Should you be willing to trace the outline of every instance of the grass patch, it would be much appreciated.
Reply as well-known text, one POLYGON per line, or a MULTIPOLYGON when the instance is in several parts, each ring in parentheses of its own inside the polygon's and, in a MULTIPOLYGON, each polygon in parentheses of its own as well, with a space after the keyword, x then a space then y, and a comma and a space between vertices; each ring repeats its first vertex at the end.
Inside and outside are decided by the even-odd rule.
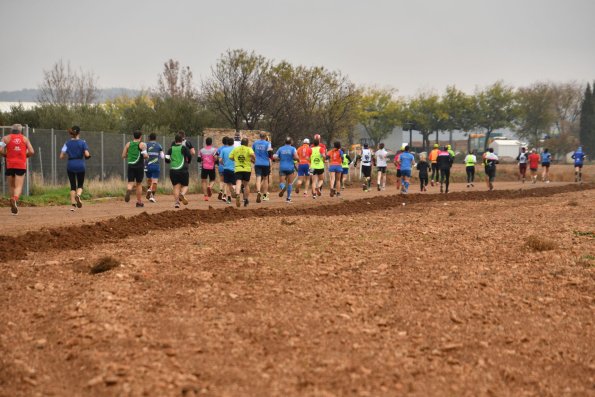
POLYGON ((595 233, 591 231, 576 231, 576 230, 573 232, 575 236, 595 238, 595 233))
POLYGON ((556 243, 552 240, 536 235, 531 235, 526 240, 526 245, 531 249, 539 252, 552 250, 556 248, 556 243))

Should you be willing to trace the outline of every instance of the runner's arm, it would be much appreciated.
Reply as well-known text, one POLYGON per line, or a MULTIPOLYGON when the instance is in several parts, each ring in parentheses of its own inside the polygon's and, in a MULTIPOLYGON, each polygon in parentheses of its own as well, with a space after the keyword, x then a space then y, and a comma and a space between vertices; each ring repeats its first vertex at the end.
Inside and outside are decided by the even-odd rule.
POLYGON ((126 143, 126 144, 122 153, 122 156, 121 156, 124 160, 127 156, 128 149, 129 147, 129 143, 126 143))
POLYGON ((29 140, 30 139, 25 138, 26 146, 27 146, 27 150, 26 157, 32 157, 35 153, 35 152, 29 140))

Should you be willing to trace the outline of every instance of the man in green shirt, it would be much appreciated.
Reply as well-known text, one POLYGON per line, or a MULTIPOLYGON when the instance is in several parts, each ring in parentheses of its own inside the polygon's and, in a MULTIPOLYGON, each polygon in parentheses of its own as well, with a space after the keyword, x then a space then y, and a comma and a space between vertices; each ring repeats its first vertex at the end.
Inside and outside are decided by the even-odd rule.
POLYGON ((249 141, 246 137, 241 140, 241 145, 234 148, 229 155, 229 158, 235 162, 234 170, 236 181, 235 189, 236 197, 236 206, 240 208, 240 194, 243 185, 244 188, 243 193, 244 201, 244 206, 247 206, 249 202, 249 183, 252 169, 252 165, 255 161, 255 154, 252 148, 248 146, 249 141))
POLYGON ((188 164, 192 157, 191 153, 187 146, 183 142, 184 138, 179 134, 177 134, 171 147, 165 156, 165 161, 170 164, 170 177, 173 187, 173 192, 175 203, 175 208, 180 208, 180 200, 184 205, 188 205, 188 201, 185 197, 188 189, 189 179, 188 164))
POLYGON ((144 160, 149 158, 146 145, 142 140, 142 131, 136 131, 132 134, 134 139, 126 144, 121 157, 126 160, 128 165, 127 179, 128 178, 127 190, 125 196, 125 202, 129 202, 134 187, 135 185, 137 202, 136 203, 136 207, 144 207, 142 200, 142 182, 144 175, 144 160))

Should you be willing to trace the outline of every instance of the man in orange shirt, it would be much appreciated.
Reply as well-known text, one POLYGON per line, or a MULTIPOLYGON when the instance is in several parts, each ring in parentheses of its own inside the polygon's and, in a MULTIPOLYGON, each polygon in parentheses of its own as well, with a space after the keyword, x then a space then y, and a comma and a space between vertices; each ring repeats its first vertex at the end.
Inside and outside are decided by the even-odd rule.
POLYGON ((433 150, 429 153, 428 160, 430 161, 431 167, 431 171, 430 181, 432 186, 434 186, 435 181, 438 182, 438 178, 439 176, 438 171, 438 167, 437 162, 439 150, 439 146, 438 144, 434 144, 434 146, 433 150))
POLYGON ((307 195, 309 185, 310 165, 310 159, 312 152, 312 150, 309 145, 310 143, 309 139, 305 138, 301 146, 297 149, 298 161, 298 176, 297 185, 295 190, 298 194, 303 181, 305 181, 305 188, 304 195, 307 195))

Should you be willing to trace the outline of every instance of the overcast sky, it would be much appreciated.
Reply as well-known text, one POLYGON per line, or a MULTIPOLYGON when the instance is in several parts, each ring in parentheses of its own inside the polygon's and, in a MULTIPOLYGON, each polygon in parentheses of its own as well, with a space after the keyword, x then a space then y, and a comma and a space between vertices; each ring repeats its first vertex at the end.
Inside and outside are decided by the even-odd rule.
POLYGON ((0 91, 38 87, 43 71, 60 59, 98 75, 100 87, 146 88, 155 86, 164 61, 172 57, 193 70, 196 82, 210 74, 210 68, 224 50, 240 48, 254 51, 271 59, 306 65, 321 65, 348 75, 355 83, 394 87, 403 95, 412 95, 421 90, 441 91, 449 84, 469 92, 500 79, 517 87, 539 80, 564 81, 570 80, 589 81, 595 80, 595 0, 307 0, 293 1, 273 0, 145 1, 111 0, 0 0, 0 14, 5 22, 0 37, 0 52, 4 58, 0 71, 0 91))

